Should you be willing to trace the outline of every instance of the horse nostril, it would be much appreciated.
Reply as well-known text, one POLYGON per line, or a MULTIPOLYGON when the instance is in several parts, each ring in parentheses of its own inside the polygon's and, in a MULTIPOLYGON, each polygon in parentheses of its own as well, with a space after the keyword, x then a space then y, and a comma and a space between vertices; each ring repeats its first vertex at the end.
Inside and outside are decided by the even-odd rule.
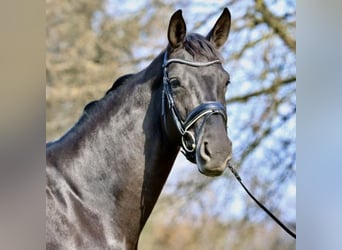
POLYGON ((204 152, 210 159, 211 155, 211 154, 208 148, 208 142, 204 142, 204 152))

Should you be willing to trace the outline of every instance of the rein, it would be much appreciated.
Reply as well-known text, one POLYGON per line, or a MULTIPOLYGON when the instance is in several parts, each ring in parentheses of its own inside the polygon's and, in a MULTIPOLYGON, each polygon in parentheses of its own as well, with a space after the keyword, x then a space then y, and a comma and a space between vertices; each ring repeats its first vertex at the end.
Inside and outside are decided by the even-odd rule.
POLYGON ((293 232, 283 223, 271 212, 260 202, 255 198, 243 183, 241 178, 238 173, 233 167, 230 163, 228 163, 228 167, 231 171, 237 180, 246 192, 267 214, 284 230, 290 235, 294 238, 296 239, 296 233, 293 232))
POLYGON ((219 60, 215 60, 208 62, 197 62, 189 61, 181 59, 167 59, 167 51, 164 55, 163 68, 163 83, 162 106, 162 116, 165 129, 167 126, 165 109, 166 111, 165 97, 168 103, 168 107, 173 121, 178 131, 181 136, 181 142, 182 152, 189 161, 196 163, 196 157, 194 153, 196 149, 196 140, 193 134, 189 129, 200 119, 204 117, 204 123, 212 114, 218 114, 222 116, 225 122, 227 121, 227 117, 225 107, 222 103, 211 101, 203 103, 196 107, 191 111, 190 111, 185 120, 182 119, 175 105, 170 84, 170 82, 167 71, 168 67, 171 63, 178 63, 188 65, 194 67, 206 67, 218 63, 222 62, 219 60))

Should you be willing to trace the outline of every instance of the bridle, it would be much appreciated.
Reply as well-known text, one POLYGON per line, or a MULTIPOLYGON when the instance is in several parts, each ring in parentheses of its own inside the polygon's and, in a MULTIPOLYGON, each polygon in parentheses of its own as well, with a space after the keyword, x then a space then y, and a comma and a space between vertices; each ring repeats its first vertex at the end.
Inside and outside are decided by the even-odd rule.
POLYGON ((218 114, 222 116, 226 124, 227 116, 225 107, 222 103, 213 101, 204 102, 189 112, 185 120, 182 119, 175 105, 168 75, 168 66, 173 63, 178 63, 188 65, 194 67, 205 67, 222 62, 219 60, 215 60, 207 62, 197 62, 189 61, 181 59, 167 59, 167 52, 164 53, 163 68, 163 82, 162 105, 162 117, 164 125, 164 128, 167 128, 166 109, 167 107, 174 123, 181 138, 181 142, 182 152, 189 161, 196 163, 196 159, 195 152, 197 146, 195 137, 191 131, 189 130, 196 122, 202 118, 204 118, 203 122, 205 122, 210 116, 214 114, 218 114), (166 104, 166 99, 168 103, 168 107, 166 104))
MULTIPOLYGON (((196 163, 196 158, 195 153, 196 147, 196 140, 193 134, 189 129, 199 120, 204 117, 202 124, 212 115, 217 114, 221 115, 226 123, 227 119, 226 111, 223 103, 211 101, 202 103, 189 112, 185 120, 182 119, 175 105, 173 97, 167 70, 169 65, 172 63, 178 63, 188 65, 194 67, 205 67, 222 62, 219 60, 215 60, 207 62, 196 62, 179 59, 167 59, 167 52, 164 53, 163 68, 163 82, 162 105, 162 117, 165 129, 167 128, 166 109, 167 107, 170 114, 179 134, 181 135, 181 145, 183 153, 189 161, 196 163), (165 103, 167 99, 168 107, 165 103)), ((290 235, 294 238, 296 238, 296 234, 289 229, 275 216, 263 205, 254 197, 243 183, 237 172, 228 161, 227 166, 232 172, 237 180, 250 197, 281 227, 290 235)))

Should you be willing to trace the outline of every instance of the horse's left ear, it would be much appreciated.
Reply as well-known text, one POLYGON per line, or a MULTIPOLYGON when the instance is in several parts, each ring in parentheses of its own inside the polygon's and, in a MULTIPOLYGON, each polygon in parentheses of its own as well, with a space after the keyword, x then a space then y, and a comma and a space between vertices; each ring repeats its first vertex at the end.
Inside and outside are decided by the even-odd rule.
POLYGON ((230 29, 231 23, 231 16, 230 12, 227 7, 226 9, 225 7, 221 15, 212 29, 208 34, 206 38, 215 45, 216 49, 219 49, 226 41, 228 37, 230 29))

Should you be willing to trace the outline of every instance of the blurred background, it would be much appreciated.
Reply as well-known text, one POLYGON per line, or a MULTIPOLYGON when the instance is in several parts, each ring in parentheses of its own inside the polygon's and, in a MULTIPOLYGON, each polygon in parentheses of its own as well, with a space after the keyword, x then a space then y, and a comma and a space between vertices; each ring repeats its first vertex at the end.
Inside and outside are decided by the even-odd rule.
MULTIPOLYGON (((178 9, 182 9, 188 32, 195 32, 206 35, 219 17, 224 7, 228 7, 232 15, 232 26, 228 41, 221 51, 224 59, 224 66, 231 76, 231 83, 226 94, 226 101, 229 120, 227 129, 233 144, 233 161, 244 182, 258 198, 292 229, 296 230, 296 25, 296 0, 280 0, 176 1, 146 0, 142 1, 86 0, 73 1, 61 0, 46 0, 46 137, 48 141, 59 138, 79 119, 85 105, 92 100, 101 98, 119 76, 141 70, 167 46, 167 29, 170 16, 178 9)), ((222 176, 214 178, 205 177, 198 172, 196 166, 186 161, 183 156, 179 155, 163 191, 143 232, 139 245, 141 249, 295 249, 295 241, 274 223, 243 191, 229 171, 222 176)))

